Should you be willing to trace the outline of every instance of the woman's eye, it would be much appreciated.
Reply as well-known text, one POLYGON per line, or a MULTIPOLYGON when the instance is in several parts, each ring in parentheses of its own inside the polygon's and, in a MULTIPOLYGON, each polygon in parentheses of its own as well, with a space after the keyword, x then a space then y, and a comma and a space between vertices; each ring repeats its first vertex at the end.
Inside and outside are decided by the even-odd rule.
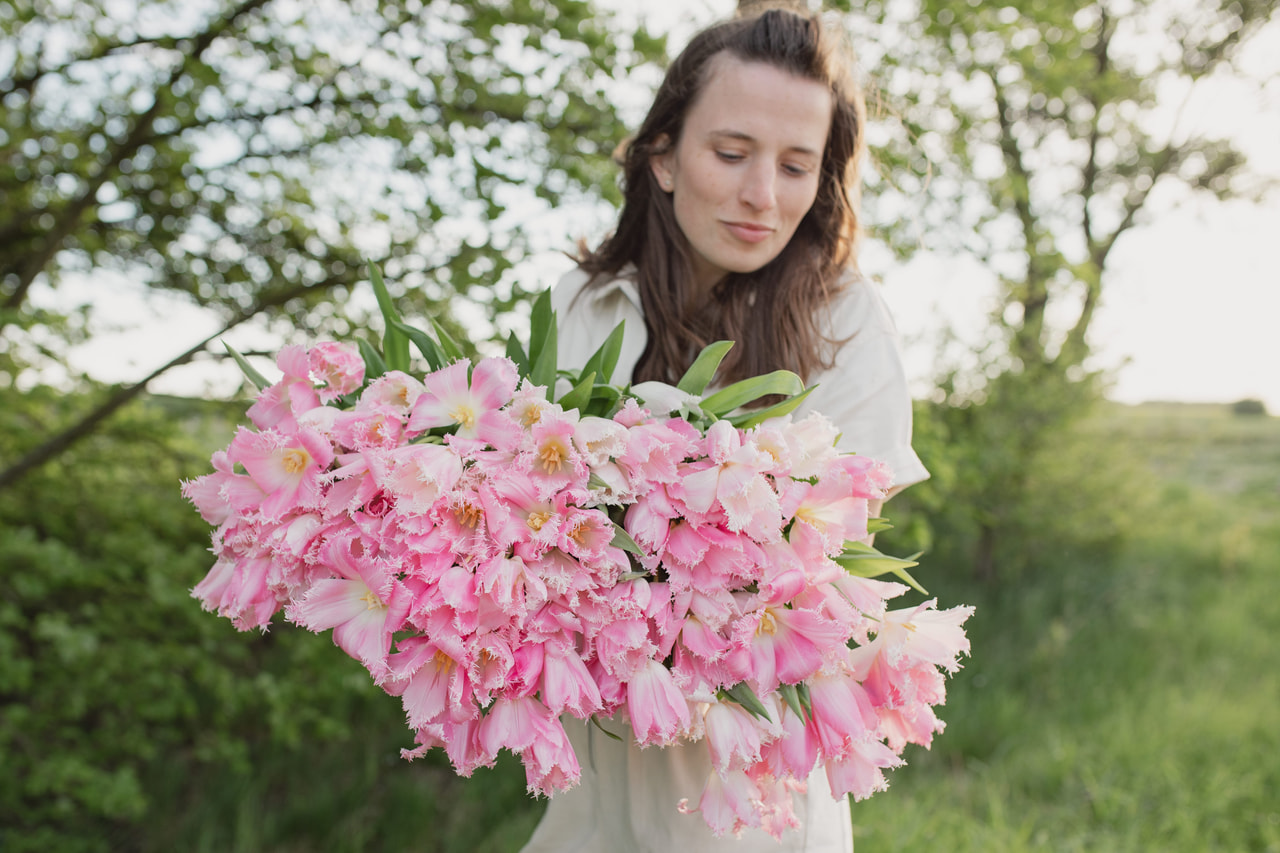
POLYGON ((795 164, 783 164, 782 168, 789 176, 800 177, 807 175, 810 171, 808 167, 795 164))
POLYGON ((744 159, 744 155, 736 152, 726 151, 717 151, 716 154, 722 160, 726 162, 738 162, 744 159))

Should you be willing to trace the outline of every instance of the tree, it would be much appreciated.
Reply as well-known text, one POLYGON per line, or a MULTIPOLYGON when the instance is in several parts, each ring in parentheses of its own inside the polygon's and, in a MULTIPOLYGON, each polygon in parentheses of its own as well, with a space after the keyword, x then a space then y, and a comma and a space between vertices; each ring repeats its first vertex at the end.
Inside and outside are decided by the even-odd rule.
MULTIPOLYGON (((19 0, 0 9, 0 104, 0 381, 29 387, 62 361, 68 345, 86 334, 86 313, 58 308, 57 288, 70 278, 106 280, 109 274, 181 295, 221 316, 227 330, 243 322, 286 317, 305 328, 344 330, 335 301, 362 276, 364 258, 378 260, 406 303, 450 322, 452 300, 473 301, 494 319, 508 313, 526 294, 511 272, 535 239, 514 224, 557 202, 615 192, 607 157, 624 132, 606 85, 661 52, 661 43, 643 33, 612 33, 587 0, 374 0, 296 4, 273 0, 204 0, 198 3, 19 0)), ((48 442, 0 472, 1 486, 60 452, 145 388, 145 382, 112 392, 80 423, 59 427, 48 442)), ((205 340, 158 372, 203 353, 205 340)))
POLYGON ((1000 286, 991 342, 974 369, 952 369, 940 379, 945 405, 937 409, 958 467, 952 504, 971 512, 977 571, 990 577, 996 570, 999 533, 1030 532, 1020 514, 1037 460, 1098 395, 1097 378, 1087 370, 1090 324, 1102 296, 1113 248, 1152 206, 1202 191, 1223 197, 1248 193, 1245 158, 1228 140, 1207 137, 1169 118, 1169 98, 1185 98, 1218 75, 1229 75, 1242 50, 1275 16, 1276 0, 1227 0, 1196 4, 1162 0, 1108 0, 1080 3, 1032 0, 985 4, 956 0, 880 1, 849 15, 850 25, 885 109, 873 145, 882 164, 866 193, 871 227, 906 255, 920 247, 973 253, 997 274, 1000 286))

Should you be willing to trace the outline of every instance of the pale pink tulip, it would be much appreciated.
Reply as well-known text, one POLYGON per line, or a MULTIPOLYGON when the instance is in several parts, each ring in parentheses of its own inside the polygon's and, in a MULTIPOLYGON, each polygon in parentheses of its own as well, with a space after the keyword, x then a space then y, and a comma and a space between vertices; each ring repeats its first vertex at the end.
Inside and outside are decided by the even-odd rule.
POLYGON ((866 799, 876 792, 886 790, 888 785, 881 770, 898 766, 904 762, 891 749, 877 740, 866 738, 850 742, 842 756, 827 761, 825 765, 828 779, 833 796, 840 797, 851 794, 855 801, 866 799))
POLYGON ((338 413, 333 420, 328 432, 330 438, 341 446, 355 450, 364 450, 368 448, 382 448, 388 450, 399 448, 404 444, 402 416, 393 407, 383 405, 366 407, 338 413))
POLYGON ((284 375, 280 380, 261 392, 247 413, 252 423, 260 430, 276 429, 289 433, 298 427, 297 416, 321 405, 320 398, 309 377, 309 366, 305 348, 298 345, 290 345, 282 348, 277 357, 277 366, 284 375))
POLYGON ((753 716, 737 703, 716 701, 707 705, 703 718, 705 734, 713 766, 718 773, 725 774, 731 767, 742 769, 759 761, 761 756, 762 733, 753 716))
POLYGON ((418 514, 430 512, 457 484, 463 473, 462 461, 451 449, 440 445, 420 444, 407 446, 369 458, 378 484, 396 498, 397 509, 404 513, 418 514))
POLYGON ((418 398, 426 389, 420 381, 400 371, 389 371, 371 382, 363 392, 356 406, 356 410, 387 407, 394 411, 402 418, 408 418, 418 398))
POLYGON ((333 629, 335 643, 352 657, 362 662, 379 684, 390 675, 387 660, 393 634, 403 626, 411 603, 408 591, 382 560, 358 552, 359 544, 336 540, 324 552, 326 561, 341 577, 317 580, 304 595, 288 607, 287 614, 290 620, 314 632, 333 629))
POLYGON ((627 429, 613 420, 592 416, 579 418, 573 431, 572 438, 573 444, 586 463, 594 469, 604 465, 623 454, 627 446, 627 429))
POLYGON ((356 345, 338 342, 321 342, 308 351, 309 376, 322 384, 319 395, 322 402, 330 402, 351 393, 360 387, 364 380, 365 366, 356 345))
POLYGON ((274 431, 256 433, 241 427, 228 450, 228 457, 232 462, 241 464, 255 483, 265 494, 260 509, 266 518, 277 519, 291 509, 317 507, 321 496, 321 476, 333 460, 332 446, 321 436, 307 429, 294 434, 286 434, 274 431))
POLYGON ((466 440, 477 440, 501 449, 512 449, 519 444, 520 428, 501 408, 509 402, 516 388, 517 376, 514 364, 507 359, 489 358, 480 361, 468 380, 470 362, 464 358, 425 377, 423 383, 426 390, 417 398, 407 425, 410 431, 420 432, 436 427, 457 426, 456 437, 466 440))
POLYGON ((689 706, 669 672, 659 661, 648 659, 629 678, 627 684, 627 710, 636 742, 642 745, 668 745, 680 738, 690 727, 689 706))
POLYGON ((687 800, 681 800, 677 807, 683 814, 699 813, 717 838, 727 835, 740 836, 742 829, 761 826, 760 814, 756 806, 760 799, 759 789, 745 771, 739 770, 722 775, 713 771, 706 781, 696 809, 690 808, 687 800))

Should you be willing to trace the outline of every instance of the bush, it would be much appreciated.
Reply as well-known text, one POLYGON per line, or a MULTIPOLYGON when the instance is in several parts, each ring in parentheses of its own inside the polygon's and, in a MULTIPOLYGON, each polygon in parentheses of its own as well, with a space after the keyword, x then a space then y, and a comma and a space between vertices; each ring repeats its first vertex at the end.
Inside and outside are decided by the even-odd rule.
POLYGON ((1249 416, 1265 416, 1267 413, 1266 405, 1260 400, 1254 399, 1243 399, 1236 402, 1232 405, 1232 411, 1234 415, 1249 416))
MULTIPOLYGON (((230 422, 196 403, 153 403, 135 406, 104 431, 0 494, 0 737, 5 772, 0 775, 0 848, 10 853, 25 851, 94 851, 133 847, 157 814, 199 783, 204 767, 247 767, 257 750, 346 735, 349 720, 374 713, 395 721, 399 709, 370 687, 360 668, 329 644, 297 630, 246 636, 201 609, 187 592, 210 566, 208 527, 178 493, 179 480, 208 470, 208 454, 182 434, 217 432, 221 443, 230 435, 230 422), (170 780, 162 789, 152 785, 162 769, 170 780)), ((81 397, 40 391, 0 393, 0 457, 11 459, 88 401, 81 397)))

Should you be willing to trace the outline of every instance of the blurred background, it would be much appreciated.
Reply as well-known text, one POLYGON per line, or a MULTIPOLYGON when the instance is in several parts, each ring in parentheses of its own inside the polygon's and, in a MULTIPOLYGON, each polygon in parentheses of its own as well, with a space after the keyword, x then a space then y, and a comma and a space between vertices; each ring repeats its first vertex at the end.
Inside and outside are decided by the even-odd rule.
MULTIPOLYGON (((572 265, 565 253, 608 232, 619 198, 610 152, 640 121, 665 64, 698 28, 735 12, 734 0, 634 3, 617 0, 14 0, 0 7, 0 773, 0 849, 7 851, 516 851, 540 816, 515 759, 461 781, 440 755, 409 765, 397 753, 412 742, 399 707, 331 643, 282 623, 268 634, 239 634, 188 596, 210 566, 208 528, 177 491, 231 438, 250 397, 220 342, 231 343, 270 377, 281 344, 378 334, 365 260, 379 264, 407 316, 431 315, 483 353, 527 332, 529 299, 572 265)), ((925 552, 916 575, 944 605, 973 603, 973 656, 950 682, 946 732, 892 775, 890 791, 853 806, 858 851, 1280 850, 1280 671, 1271 641, 1280 621, 1280 353, 1280 288, 1271 253, 1280 222, 1280 31, 1275 0, 888 0, 823 6, 850 35, 871 108, 861 267, 880 282, 901 328, 917 403, 916 446, 934 476, 887 506, 895 527, 876 542, 889 553, 925 552)))

